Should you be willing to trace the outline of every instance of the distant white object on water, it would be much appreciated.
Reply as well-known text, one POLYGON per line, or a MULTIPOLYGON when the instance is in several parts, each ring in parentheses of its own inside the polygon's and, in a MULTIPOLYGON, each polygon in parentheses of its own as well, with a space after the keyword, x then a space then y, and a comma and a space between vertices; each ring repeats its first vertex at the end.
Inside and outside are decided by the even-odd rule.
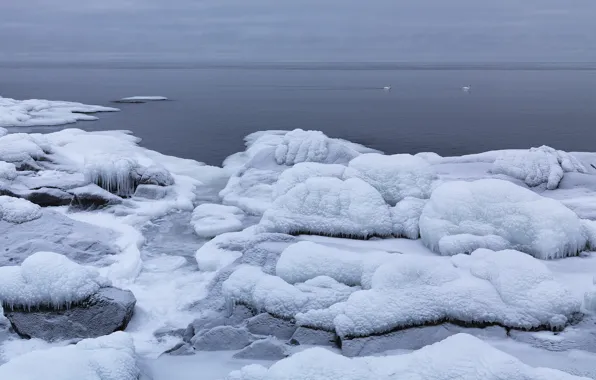
POLYGON ((471 92, 471 85, 466 86, 462 87, 462 91, 467 92, 471 92))
POLYGON ((391 86, 384 86, 383 89, 385 91, 390 91, 391 90, 391 86))
POLYGON ((130 97, 127 97, 114 101, 116 103, 143 103, 151 101, 163 101, 170 100, 166 97, 162 96, 134 96, 130 97))

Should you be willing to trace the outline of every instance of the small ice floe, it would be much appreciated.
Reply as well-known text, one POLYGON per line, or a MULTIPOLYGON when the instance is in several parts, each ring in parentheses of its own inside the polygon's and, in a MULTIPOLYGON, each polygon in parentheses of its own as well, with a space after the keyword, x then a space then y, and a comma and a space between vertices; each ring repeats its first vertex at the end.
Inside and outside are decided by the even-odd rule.
POLYGON ((384 85, 383 90, 387 92, 391 91, 391 86, 385 86, 384 85))
POLYGON ((462 89, 463 92, 470 93, 472 88, 472 86, 470 85, 466 86, 463 86, 462 89))
POLYGON ((133 96, 131 97, 127 97, 114 101, 116 103, 144 103, 152 101, 165 101, 170 100, 166 97, 162 96, 133 96))

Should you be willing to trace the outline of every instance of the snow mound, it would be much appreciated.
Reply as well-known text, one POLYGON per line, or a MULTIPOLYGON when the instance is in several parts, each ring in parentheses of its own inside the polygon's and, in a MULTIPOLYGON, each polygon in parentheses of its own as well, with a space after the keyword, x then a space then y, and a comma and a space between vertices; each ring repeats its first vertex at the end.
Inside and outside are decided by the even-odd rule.
POLYGON ((452 255, 460 253, 469 253, 478 248, 486 248, 497 250, 508 248, 522 251, 541 259, 560 258, 575 255, 586 248, 588 242, 585 233, 585 227, 575 213, 556 200, 542 197, 531 191, 506 181, 494 179, 485 179, 472 182, 455 181, 443 184, 434 191, 420 218, 420 232, 423 243, 434 251, 444 255, 452 255))
POLYGON ((376 357, 349 358, 320 347, 312 348, 297 353, 274 364, 269 368, 259 365, 250 365, 229 374, 226 380, 297 380, 301 379, 316 380, 395 380, 399 379, 466 380, 588 380, 588 378, 574 376, 561 371, 548 368, 534 368, 478 339, 468 334, 456 334, 442 341, 407 354, 376 357))
POLYGON ((278 164, 290 166, 302 162, 310 162, 347 164, 350 160, 359 155, 357 151, 338 141, 330 138, 320 131, 305 131, 301 129, 296 129, 284 135, 282 142, 275 148, 275 159, 278 164))
POLYGON ((92 339, 85 339, 74 345, 50 348, 45 350, 39 350, 28 353, 13 359, 0 367, 0 379, 37 380, 136 380, 140 377, 140 370, 136 364, 133 340, 127 333, 117 332, 110 335, 92 339))
POLYGON ((201 204, 194 209, 191 219, 191 223, 197 235, 200 237, 210 238, 228 232, 240 231, 243 227, 244 212, 236 207, 217 204, 201 204))
POLYGON ((393 207, 390 209, 394 227, 394 236, 405 237, 409 239, 417 239, 420 237, 419 226, 419 220, 425 205, 428 201, 426 199, 422 199, 410 197, 406 197, 400 201, 393 207))
POLYGON ((346 302, 336 304, 325 310, 313 310, 295 316, 299 325, 335 331, 341 337, 356 337, 389 332, 393 330, 449 321, 479 325, 497 324, 508 328, 525 329, 546 329, 560 330, 580 311, 581 301, 575 298, 569 291, 556 281, 544 263, 519 251, 509 250, 496 252, 482 249, 467 255, 459 255, 449 258, 433 256, 399 255, 379 266, 372 277, 371 289, 354 292, 346 302))
POLYGON ((16 224, 28 222, 40 218, 42 214, 41 207, 27 200, 6 196, 0 196, 0 220, 16 224))
POLYGON ((504 174, 523 181, 529 186, 534 187, 545 183, 547 189, 552 190, 557 188, 565 172, 572 172, 587 173, 586 169, 580 161, 572 155, 566 152, 554 149, 547 146, 542 146, 537 148, 532 148, 526 151, 505 151, 496 159, 491 168, 491 172, 497 174, 504 174))
POLYGON ((0 300, 6 308, 21 307, 29 308, 38 306, 67 307, 74 303, 80 302, 98 291, 101 287, 110 285, 108 281, 101 277, 95 269, 79 265, 62 255, 51 252, 39 252, 30 256, 19 266, 10 266, 0 267, 0 300))
POLYGON ((330 177, 342 179, 347 166, 336 164, 309 163, 300 163, 284 171, 279 177, 273 188, 273 198, 276 198, 287 193, 290 190, 297 185, 306 181, 307 179, 315 177, 330 177))
POLYGON ((132 196, 134 193, 139 181, 139 163, 134 159, 126 156, 107 154, 96 154, 85 158, 84 173, 86 180, 93 183, 114 194, 121 196, 132 196))
POLYGON ((346 236, 360 238, 367 238, 373 236, 390 236, 393 232, 393 228, 390 209, 377 190, 362 180, 354 178, 343 181, 337 178, 325 177, 315 177, 306 180, 275 200, 272 206, 264 213, 259 225, 266 231, 293 234, 307 233, 334 236, 346 236))
POLYGON ((87 113, 120 111, 116 108, 107 107, 92 105, 86 105, 81 103, 60 101, 52 101, 36 99, 22 100, 18 100, 0 97, 0 126, 11 126, 15 127, 36 126, 48 126, 74 123, 80 120, 96 120, 97 118, 87 113))
POLYGON ((0 161, 0 180, 6 180, 10 181, 14 180, 17 176, 18 174, 16 170, 16 168, 14 164, 2 161, 0 161))
POLYGON ((433 184, 437 177, 434 170, 430 164, 421 158, 407 154, 385 155, 371 153, 373 154, 364 154, 357 157, 350 161, 349 166, 350 170, 346 172, 346 177, 360 178, 371 185, 380 192, 387 203, 394 205, 406 197, 425 198, 429 198, 433 188, 433 184))

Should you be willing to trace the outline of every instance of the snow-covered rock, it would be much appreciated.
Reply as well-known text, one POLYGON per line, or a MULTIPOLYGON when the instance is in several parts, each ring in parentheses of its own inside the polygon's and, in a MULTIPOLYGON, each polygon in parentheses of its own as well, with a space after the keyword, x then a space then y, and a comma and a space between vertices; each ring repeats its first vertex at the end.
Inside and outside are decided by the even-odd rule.
POLYGON ((15 224, 25 223, 36 219, 40 218, 42 214, 39 206, 24 199, 21 199, 8 196, 0 195, 0 221, 4 221, 15 224))
POLYGON ((477 338, 466 334, 457 334, 437 343, 408 354, 357 358, 351 359, 323 348, 312 348, 295 354, 274 364, 269 368, 259 365, 250 365, 229 374, 226 380, 296 380, 300 379, 319 380, 339 379, 356 380, 428 379, 439 380, 459 379, 464 380, 581 380, 588 380, 588 378, 574 376, 561 371, 547 368, 534 368, 523 363, 516 358, 500 351, 477 338))
POLYGON ((10 181, 14 180, 17 176, 17 173, 16 168, 14 164, 2 161, 0 161, 0 180, 6 180, 10 181))
POLYGON ((290 321, 278 318, 275 317, 267 313, 262 313, 248 319, 245 325, 250 333, 258 335, 273 336, 277 338, 285 340, 290 339, 296 330, 296 326, 290 321))
POLYGON ((210 238, 228 232, 240 231, 243 227, 244 212, 237 207, 215 204, 205 203, 196 207, 192 213, 191 222, 196 233, 200 237, 210 238))
POLYGON ((545 183, 547 189, 552 190, 557 188, 565 172, 571 172, 588 173, 583 164, 575 157, 569 153, 551 148, 547 146, 542 146, 524 151, 505 151, 496 159, 491 168, 491 172, 497 174, 504 174, 523 181, 529 186, 534 187, 545 183))
POLYGON ((106 154, 97 154, 85 158, 85 162, 84 171, 86 180, 97 185, 111 193, 121 196, 131 196, 139 183, 139 171, 140 167, 137 161, 130 157, 106 154))
POLYGON ((132 338, 126 333, 118 332, 113 334, 93 339, 85 339, 75 345, 71 345, 30 352, 11 360, 7 363, 0 366, 0 379, 34 380, 137 380, 141 374, 136 362, 134 346, 132 338))
POLYGON ((350 161, 349 166, 350 170, 346 171, 346 177, 353 178, 360 178, 371 185, 380 192, 387 203, 394 205, 406 197, 425 198, 429 198, 433 188, 433 184, 437 177, 434 170, 430 164, 421 158, 406 154, 387 155, 373 154, 364 154, 357 157, 350 161))
POLYGON ((278 179, 280 171, 276 170, 252 168, 246 168, 230 178, 225 188, 218 194, 222 199, 222 203, 226 205, 236 206, 243 210, 248 214, 253 215, 261 215, 271 206, 272 198, 272 187, 278 179))
POLYGON ((286 345, 282 342, 274 338, 267 338, 265 339, 257 340, 235 354, 233 357, 239 359, 271 360, 281 360, 289 355, 286 345))
POLYGON ((329 346, 335 346, 337 341, 337 337, 335 333, 323 330, 312 329, 310 328, 299 326, 295 332, 292 336, 290 340, 290 344, 295 345, 306 345, 329 346))
POLYGON ((273 188, 273 198, 276 198, 285 194, 297 185, 306 181, 307 179, 315 177, 330 177, 343 179, 344 173, 348 167, 338 164, 326 164, 311 162, 307 162, 305 163, 299 163, 284 171, 279 177, 273 188))
POLYGON ((91 210, 108 206, 116 205, 122 203, 122 198, 94 184, 90 184, 85 186, 72 189, 67 192, 71 193, 74 197, 70 205, 74 208, 91 210))
POLYGON ((21 165, 21 162, 29 162, 36 160, 45 158, 49 149, 49 147, 33 135, 22 133, 14 133, 0 137, 0 161, 5 161, 21 165))
POLYGON ((152 200, 159 200, 165 198, 168 194, 168 188, 161 186, 155 185, 151 185, 141 184, 137 186, 134 195, 134 197, 147 199, 152 200))
POLYGON ((343 181, 337 178, 323 177, 308 178, 304 183, 297 185, 285 194, 277 198, 271 207, 264 213, 259 226, 266 231, 296 234, 300 233, 363 238, 374 236, 392 236, 394 229, 390 209, 377 190, 362 180, 354 178, 343 181))
POLYGON ((51 101, 38 99, 18 100, 0 97, 0 127, 13 126, 19 127, 30 126, 48 126, 74 123, 80 120, 95 120, 98 118, 87 114, 91 113, 120 111, 116 108, 91 105, 86 105, 81 103, 61 101, 51 101))
POLYGON ((434 251, 444 255, 452 255, 460 253, 469 253, 478 248, 486 248, 495 250, 516 249, 542 259, 558 258, 575 255, 586 248, 588 242, 583 224, 575 213, 556 200, 542 197, 531 191, 506 181, 494 179, 485 179, 472 182, 463 182, 457 181, 445 183, 437 188, 424 208, 420 220, 420 232, 423 243, 434 251))
POLYGON ((296 129, 284 135, 282 142, 276 146, 275 153, 275 159, 278 164, 290 166, 303 162, 315 162, 331 164, 335 163, 342 164, 347 164, 350 160, 359 155, 359 153, 346 145, 336 140, 331 139, 319 131, 305 131, 300 129, 296 129))
POLYGON ((324 310, 313 310, 295 315, 298 325, 335 331, 342 337, 353 337, 384 333, 394 330, 447 321, 456 321, 480 326, 494 324, 516 329, 561 329, 580 312, 581 301, 555 280, 553 275, 541 261, 517 251, 502 251, 478 250, 469 255, 459 255, 449 258, 402 254, 379 266, 373 275, 371 289, 354 292, 345 302, 335 304, 324 310))
POLYGON ((153 165, 140 169, 136 169, 141 173, 140 177, 139 184, 151 185, 164 186, 169 186, 174 185, 175 181, 171 173, 164 167, 160 165, 153 165))
POLYGON ((428 200, 411 197, 406 197, 399 201, 395 206, 390 209, 394 227, 394 236, 404 237, 410 239, 417 239, 420 237, 419 222, 422 211, 428 200))
POLYGON ((24 196, 27 200, 42 207, 59 206, 64 206, 69 205, 72 201, 74 197, 73 195, 67 192, 60 189, 54 188, 50 188, 42 187, 42 188, 27 192, 24 196))
POLYGON ((229 326, 217 326, 206 332, 192 338, 191 343, 196 350, 207 351, 238 350, 248 346, 254 339, 253 337, 246 329, 229 326))

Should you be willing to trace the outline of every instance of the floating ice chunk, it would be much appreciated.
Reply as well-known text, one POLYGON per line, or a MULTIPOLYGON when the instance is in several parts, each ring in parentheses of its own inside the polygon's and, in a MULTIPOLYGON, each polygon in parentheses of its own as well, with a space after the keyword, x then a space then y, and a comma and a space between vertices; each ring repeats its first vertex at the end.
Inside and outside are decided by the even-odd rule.
POLYGON ((139 182, 139 165, 135 159, 128 157, 118 155, 104 154, 98 154, 85 158, 84 170, 85 178, 89 181, 116 195, 123 196, 131 196, 134 192, 139 182))
POLYGON ((5 161, 0 161, 0 180, 6 180, 11 181, 15 179, 17 177, 18 173, 17 173, 15 165, 11 163, 3 162, 5 161))
POLYGON ((79 265, 60 254, 49 252, 39 252, 30 256, 19 266, 10 266, 0 267, 0 301, 7 307, 24 307, 28 308, 40 306, 67 307, 72 304, 83 300, 95 293, 103 286, 108 286, 109 282, 100 276, 95 269, 79 265))
POLYGON ((191 219, 191 223, 197 235, 201 237, 213 237, 226 232, 231 232, 240 231, 243 227, 244 212, 236 207, 217 204, 201 204, 194 209, 191 219))
POLYGON ((390 236, 393 232, 393 225, 389 208, 377 190, 362 180, 354 178, 343 181, 337 178, 323 177, 315 177, 306 180, 275 200, 271 208, 266 211, 261 219, 260 226, 267 231, 294 234, 306 233, 333 236, 347 236, 361 238, 367 238, 371 236, 390 236))
POLYGON ((347 164, 350 160, 359 155, 359 153, 346 145, 336 140, 328 138, 326 135, 319 131, 305 131, 301 129, 296 129, 284 135, 282 143, 277 146, 275 150, 275 158, 278 164, 290 166, 302 162, 315 162, 331 164, 334 163, 340 163, 347 164))
POLYGON ((423 243, 434 251, 444 255, 452 255, 458 253, 467 253, 476 248, 502 249, 507 248, 516 249, 542 259, 559 258, 574 255, 585 249, 588 242, 585 232, 585 226, 575 213, 556 200, 542 197, 531 191, 506 181, 494 179, 485 179, 472 182, 464 182, 456 181, 443 184, 434 191, 420 218, 420 232, 423 243))
POLYGON ((586 169, 580 161, 572 155, 566 152, 554 149, 547 146, 543 146, 536 148, 532 148, 526 151, 505 151, 494 161, 491 172, 497 174, 504 174, 522 180, 529 186, 538 186, 545 183, 547 188, 551 190, 557 188, 565 172, 572 172, 587 173, 586 169))
POLYGON ((399 201, 394 207, 390 208, 394 226, 394 235, 411 239, 417 239, 420 237, 419 228, 419 220, 423 209, 428 200, 411 197, 407 197, 399 201))
POLYGON ((92 339, 85 339, 74 345, 46 349, 34 351, 15 358, 0 367, 0 379, 37 380, 137 380, 141 373, 136 363, 134 346, 132 338, 128 334, 121 332, 117 332, 110 335, 92 339))
POLYGON ((130 97, 126 97, 116 101, 114 102, 121 103, 143 103, 151 101, 161 101, 170 100, 166 97, 162 96, 132 96, 130 97))
POLYGON ((315 177, 327 177, 342 178, 346 169, 346 166, 337 164, 325 164, 310 162, 306 163, 300 163, 284 171, 280 176, 273 188, 273 198, 286 194, 287 192, 298 184, 305 182, 307 179, 315 177))
POLYGON ((382 380, 415 379, 450 380, 454 379, 469 380, 588 380, 588 378, 571 375, 561 371, 548 368, 535 368, 525 364, 516 358, 500 351, 479 339, 467 334, 456 334, 442 341, 407 354, 376 357, 349 358, 320 347, 311 348, 297 353, 274 364, 269 368, 259 365, 250 365, 229 374, 226 380, 297 380, 301 379, 316 380, 382 380))
POLYGON ((42 214, 40 206, 34 204, 27 200, 6 196, 0 196, 0 220, 16 224, 28 222, 40 218, 42 214))
POLYGON ((18 100, 0 97, 0 126, 14 126, 18 127, 27 126, 47 126, 74 123, 80 120, 96 120, 97 118, 87 114, 90 113, 119 111, 115 108, 91 105, 86 105, 81 103, 60 101, 52 101, 36 99, 22 100, 18 100))
POLYGON ((433 184, 437 177, 431 165, 426 161, 421 158, 406 154, 386 155, 376 154, 364 154, 357 157, 350 161, 349 166, 350 170, 346 172, 346 177, 360 178, 371 185, 378 190, 386 201, 392 205, 394 205, 405 197, 428 198, 432 192, 433 184))
POLYGON ((303 326, 335 330, 341 337, 362 336, 388 332, 392 330, 446 321, 456 321, 480 325, 497 324, 510 328, 527 329, 545 328, 562 329, 574 315, 580 311, 581 302, 559 283, 555 281, 553 276, 542 262, 520 252, 511 250, 503 251, 478 250, 469 255, 458 255, 449 259, 440 257, 411 255, 400 255, 378 267, 372 278, 372 289, 354 292, 347 301, 337 304, 325 310, 313 310, 296 316, 297 323, 303 326))

